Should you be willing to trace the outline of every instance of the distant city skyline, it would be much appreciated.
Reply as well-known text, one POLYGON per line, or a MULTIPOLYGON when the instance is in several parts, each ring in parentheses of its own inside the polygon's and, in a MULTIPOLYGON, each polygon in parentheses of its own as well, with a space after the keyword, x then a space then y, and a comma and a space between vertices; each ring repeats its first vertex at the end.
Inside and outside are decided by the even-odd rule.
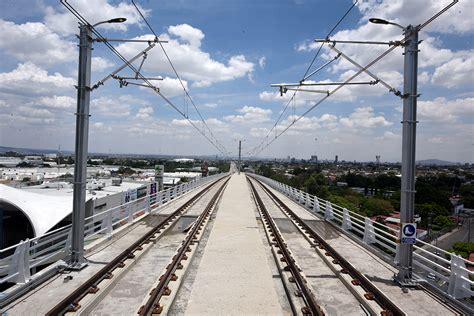
MULTIPOLYGON (((271 140, 275 133, 268 134, 292 94, 290 90, 283 96, 269 84, 300 81, 320 44, 313 43, 314 38, 323 38, 353 3, 349 0, 225 1, 202 0, 191 2, 165 0, 161 1, 137 1, 156 33, 168 42, 164 46, 214 135, 236 157, 239 139, 245 139, 241 146, 244 156, 267 136, 271 140)), ((74 150, 77 69, 77 21, 56 1, 5 0, 0 3, 0 140, 0 146, 53 149, 74 150)), ((420 33, 418 105, 417 160, 436 159, 457 162, 474 162, 474 50, 472 46, 474 1, 460 1, 420 33)), ((401 160, 401 99, 388 92, 386 88, 378 85, 345 87, 325 101, 257 156, 284 158, 288 156, 307 159, 316 154, 319 159, 358 161, 374 161, 377 154, 384 161, 396 162, 401 160)), ((221 154, 155 93, 131 85, 120 89, 118 82, 112 80, 92 92, 89 151, 105 153, 200 156, 221 154)), ((370 24, 368 18, 379 17, 404 25, 421 23, 448 4, 451 0, 387 1, 360 1, 332 34, 332 39, 388 41, 402 39, 401 30, 396 27, 370 24)), ((153 38, 130 1, 92 0, 69 0, 92 23, 117 17, 127 17, 126 24, 101 24, 100 31, 108 38, 153 38)), ((198 118, 160 48, 156 47, 149 52, 142 71, 149 76, 161 76, 165 79, 157 83, 163 94, 169 98, 198 125, 198 118)), ((403 55, 400 47, 369 70, 402 91, 403 55)), ((93 84, 122 64, 102 43, 94 43, 92 70, 93 84)), ((295 101, 291 102, 276 130, 281 131, 322 96, 314 93, 298 93, 295 101)), ((337 48, 364 66, 385 50, 386 46, 337 44, 337 48)), ((340 58, 311 79, 315 81, 343 81, 357 70, 340 58)), ((125 56, 132 57, 147 44, 123 43, 114 46, 125 56)), ((336 56, 326 45, 314 63, 313 70, 336 56)))

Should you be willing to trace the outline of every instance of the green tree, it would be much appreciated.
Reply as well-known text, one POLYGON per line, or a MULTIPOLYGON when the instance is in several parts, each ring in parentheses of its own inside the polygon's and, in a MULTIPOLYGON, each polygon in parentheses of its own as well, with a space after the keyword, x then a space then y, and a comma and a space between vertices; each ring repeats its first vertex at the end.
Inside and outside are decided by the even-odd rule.
POLYGON ((468 208, 474 208, 474 185, 470 184, 465 184, 460 187, 459 192, 461 196, 461 200, 465 207, 468 208))
POLYGON ((443 207, 435 203, 425 203, 421 204, 416 204, 415 209, 415 213, 419 215, 421 219, 420 225, 427 228, 429 221, 430 216, 432 220, 432 223, 434 223, 434 219, 438 216, 447 216, 449 215, 449 211, 443 207))
POLYGON ((435 217, 433 221, 432 228, 433 230, 438 231, 446 227, 453 225, 453 221, 451 221, 449 217, 444 215, 439 215, 435 217))
POLYGON ((363 205, 363 210, 365 211, 366 215, 366 216, 383 215, 387 215, 395 211, 392 205, 389 201, 379 198, 371 197, 373 198, 368 198, 363 205))

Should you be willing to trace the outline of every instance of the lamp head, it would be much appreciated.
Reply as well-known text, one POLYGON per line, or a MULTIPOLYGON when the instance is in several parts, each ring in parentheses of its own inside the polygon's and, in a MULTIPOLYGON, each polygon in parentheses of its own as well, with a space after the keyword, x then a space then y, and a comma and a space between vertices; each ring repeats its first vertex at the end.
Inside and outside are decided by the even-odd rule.
POLYGON ((128 19, 121 17, 120 18, 116 18, 108 20, 107 23, 122 23, 126 21, 128 19))
POLYGON ((370 17, 369 22, 376 24, 386 24, 384 25, 390 24, 389 22, 383 19, 377 18, 371 18, 370 17))

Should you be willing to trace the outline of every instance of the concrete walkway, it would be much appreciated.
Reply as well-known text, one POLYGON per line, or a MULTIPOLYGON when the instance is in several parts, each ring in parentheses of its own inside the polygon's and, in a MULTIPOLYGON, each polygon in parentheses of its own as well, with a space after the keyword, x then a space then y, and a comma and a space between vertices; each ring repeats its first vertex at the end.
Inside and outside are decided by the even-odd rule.
POLYGON ((255 205, 251 198, 244 174, 234 174, 231 179, 223 195, 212 230, 209 237, 190 296, 186 314, 191 315, 266 315, 278 315, 283 313, 274 285, 271 272, 257 224, 254 211, 255 205))

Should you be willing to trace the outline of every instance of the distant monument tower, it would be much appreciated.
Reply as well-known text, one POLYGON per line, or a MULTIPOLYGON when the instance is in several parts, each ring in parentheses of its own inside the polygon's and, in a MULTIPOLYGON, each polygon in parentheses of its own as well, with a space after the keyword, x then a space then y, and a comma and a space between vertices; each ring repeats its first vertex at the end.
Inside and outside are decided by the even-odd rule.
POLYGON ((335 155, 335 158, 334 163, 337 164, 338 162, 338 155, 335 155))
POLYGON ((380 155, 376 155, 376 164, 379 165, 380 164, 380 160, 381 156, 380 155))

